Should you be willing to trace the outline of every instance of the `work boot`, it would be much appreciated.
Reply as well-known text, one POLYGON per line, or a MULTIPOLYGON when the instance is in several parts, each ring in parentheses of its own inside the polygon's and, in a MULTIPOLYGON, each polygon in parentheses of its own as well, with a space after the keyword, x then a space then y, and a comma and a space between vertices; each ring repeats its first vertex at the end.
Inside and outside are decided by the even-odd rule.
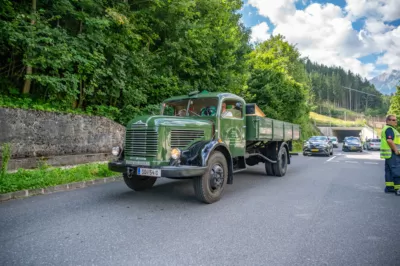
POLYGON ((384 192, 387 193, 394 193, 397 192, 393 189, 395 188, 385 187, 384 192))

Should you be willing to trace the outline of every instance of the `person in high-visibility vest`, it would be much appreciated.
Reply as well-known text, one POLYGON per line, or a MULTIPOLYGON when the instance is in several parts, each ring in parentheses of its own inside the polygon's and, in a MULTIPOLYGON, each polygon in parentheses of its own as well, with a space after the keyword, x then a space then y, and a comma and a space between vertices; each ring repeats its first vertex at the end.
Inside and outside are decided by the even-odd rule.
POLYGON ((396 195, 400 196, 400 134, 395 128, 397 125, 397 118, 393 115, 388 115, 386 119, 386 125, 383 129, 381 135, 380 157, 385 159, 385 192, 389 193, 394 191, 396 195))

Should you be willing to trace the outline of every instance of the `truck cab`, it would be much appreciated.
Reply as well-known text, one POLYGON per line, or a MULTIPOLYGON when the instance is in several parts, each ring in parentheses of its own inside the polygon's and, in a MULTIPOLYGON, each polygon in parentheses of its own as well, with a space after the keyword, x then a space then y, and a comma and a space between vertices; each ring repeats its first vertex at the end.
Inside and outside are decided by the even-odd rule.
MULTIPOLYGON (((231 93, 223 93, 195 92, 187 95, 169 98, 162 103, 160 115, 142 116, 132 119, 126 127, 125 144, 121 147, 113 147, 113 154, 117 156, 116 160, 109 163, 109 169, 123 174, 126 185, 130 188, 137 191, 147 189, 153 186, 157 178, 165 177, 174 179, 189 178, 194 179, 194 189, 197 198, 206 203, 212 203, 220 199, 226 184, 233 184, 233 173, 246 169, 246 160, 253 165, 255 161, 273 163, 278 162, 267 157, 273 153, 271 158, 275 158, 276 149, 282 149, 276 145, 272 148, 258 148, 261 143, 267 144, 261 139, 249 140, 246 135, 255 135, 248 129, 249 118, 246 112, 246 104, 243 98, 231 93)), ((252 121, 250 130, 257 130, 255 121, 252 121)), ((289 145, 285 144, 285 156, 288 156, 289 145)), ((285 142, 282 138, 280 145, 285 142)))

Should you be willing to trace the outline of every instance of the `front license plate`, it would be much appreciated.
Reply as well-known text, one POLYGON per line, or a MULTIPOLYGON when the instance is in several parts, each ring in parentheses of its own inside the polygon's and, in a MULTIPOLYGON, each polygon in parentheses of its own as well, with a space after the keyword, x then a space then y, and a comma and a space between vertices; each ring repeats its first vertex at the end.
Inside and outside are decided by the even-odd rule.
POLYGON ((144 161, 138 161, 126 160, 126 164, 133 165, 139 165, 146 166, 150 166, 150 162, 144 161))
POLYGON ((320 150, 318 149, 311 149, 312 152, 318 152, 320 150))
POLYGON ((137 174, 141 176, 148 176, 157 177, 161 177, 161 170, 159 169, 154 169, 142 168, 138 168, 137 170, 137 174))
POLYGON ((355 147, 351 147, 351 150, 355 150, 356 148, 355 147))

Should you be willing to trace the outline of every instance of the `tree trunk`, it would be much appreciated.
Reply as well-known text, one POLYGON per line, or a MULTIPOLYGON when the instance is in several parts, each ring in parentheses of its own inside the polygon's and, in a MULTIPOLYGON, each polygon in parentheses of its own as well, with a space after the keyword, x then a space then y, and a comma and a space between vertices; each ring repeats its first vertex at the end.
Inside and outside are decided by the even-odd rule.
POLYGON ((83 82, 81 79, 80 84, 80 94, 79 99, 78 108, 81 108, 83 104, 84 98, 84 92, 83 85, 84 87, 83 82))
MULTIPOLYGON (((29 94, 31 87, 31 80, 29 79, 25 79, 23 90, 23 94, 29 94)), ((27 65, 26 70, 26 75, 30 75, 33 73, 33 69, 31 65, 27 65)), ((36 0, 32 0, 32 14, 34 15, 36 12, 36 0)), ((35 20, 36 19, 32 18, 31 23, 33 25, 35 24, 35 20)), ((29 46, 28 48, 28 57, 29 55, 29 46)))

